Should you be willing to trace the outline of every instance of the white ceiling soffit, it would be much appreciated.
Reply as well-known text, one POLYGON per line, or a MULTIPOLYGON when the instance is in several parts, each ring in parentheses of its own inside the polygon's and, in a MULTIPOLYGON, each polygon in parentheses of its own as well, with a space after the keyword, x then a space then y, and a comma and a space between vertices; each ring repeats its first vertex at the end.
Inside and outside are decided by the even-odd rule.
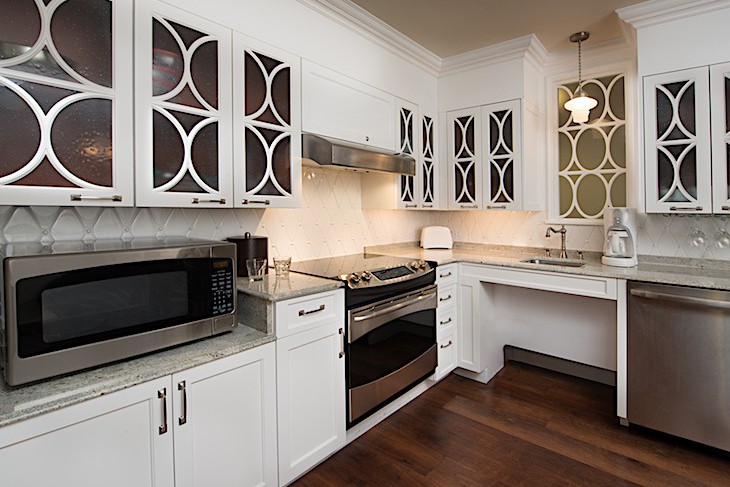
POLYGON ((711 12, 717 10, 730 7, 730 0, 696 0, 692 1, 682 0, 651 0, 632 6, 628 6, 617 10, 617 13, 623 21, 630 24, 636 28, 646 27, 671 21, 694 15, 711 12))

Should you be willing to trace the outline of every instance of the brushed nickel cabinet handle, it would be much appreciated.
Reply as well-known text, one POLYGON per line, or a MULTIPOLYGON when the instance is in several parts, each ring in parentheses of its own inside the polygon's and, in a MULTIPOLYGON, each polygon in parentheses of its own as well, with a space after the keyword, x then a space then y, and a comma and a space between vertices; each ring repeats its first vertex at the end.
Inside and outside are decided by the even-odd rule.
POLYGON ((450 295, 447 296, 442 298, 439 298, 440 303, 441 302, 446 301, 451 299, 453 297, 450 295))
POLYGON ((102 196, 92 196, 76 194, 70 194, 70 201, 108 201, 121 202, 122 200, 122 195, 102 196))
POLYGON ((439 277, 442 278, 450 277, 452 274, 452 272, 449 272, 445 274, 440 274, 439 277))
POLYGON ((245 205, 250 204, 257 204, 270 205, 271 201, 267 199, 265 200, 255 200, 243 199, 241 203, 245 205))
POLYGON ((158 390, 158 398, 162 400, 162 424, 158 428, 158 434, 162 435, 168 432, 167 411, 167 401, 166 388, 162 388, 164 389, 158 390))
POLYGON ((463 204, 459 206, 464 209, 477 209, 478 207, 478 205, 465 205, 463 204))
POLYGON ((339 334, 341 338, 341 349, 339 353, 339 358, 343 358, 345 353, 344 351, 345 349, 344 328, 339 328, 339 334))
POLYGON ((730 206, 723 206, 720 208, 724 211, 730 211, 730 206))
POLYGON ((416 208, 419 206, 416 204, 406 204, 405 207, 405 208, 409 209, 407 208, 416 208))
POLYGON ((432 204, 425 204, 424 203, 423 208, 432 208, 435 206, 432 204))
POLYGON ((193 203, 191 204, 210 203, 226 204, 226 200, 225 198, 215 199, 209 199, 193 198, 191 202, 193 203))
POLYGON ((178 419, 178 425, 182 425, 186 424, 187 420, 187 402, 186 385, 186 381, 179 382, 177 387, 179 392, 180 390, 182 394, 182 411, 180 416, 178 419))
POLYGON ((440 321, 440 325, 446 325, 452 322, 453 322, 453 318, 449 318, 449 319, 444 321, 440 321))
POLYGON ((702 211, 704 207, 700 206, 690 207, 682 207, 672 206, 668 209, 671 211, 678 211, 682 212, 685 211, 689 212, 696 211, 702 211))
POLYGON ((453 343, 452 340, 448 340, 450 341, 446 344, 442 345, 440 345, 441 350, 449 347, 454 344, 453 343))
POLYGON ((507 209, 507 206, 505 205, 487 205, 486 209, 507 209))
POLYGON ((309 315, 320 312, 325 310, 326 306, 323 304, 316 309, 307 311, 303 310, 299 310, 298 315, 300 316, 304 316, 309 315))

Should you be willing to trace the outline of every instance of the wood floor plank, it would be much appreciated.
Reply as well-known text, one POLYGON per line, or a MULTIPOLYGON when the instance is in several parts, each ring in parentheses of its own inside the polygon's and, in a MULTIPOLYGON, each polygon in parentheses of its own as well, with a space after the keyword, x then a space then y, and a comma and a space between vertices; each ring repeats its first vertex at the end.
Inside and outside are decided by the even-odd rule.
POLYGON ((297 487, 372 486, 512 486, 516 485, 607 486, 641 485, 650 486, 730 486, 730 459, 725 455, 676 439, 644 430, 617 426, 614 388, 519 364, 510 364, 487 385, 451 375, 366 433, 295 483, 297 487))

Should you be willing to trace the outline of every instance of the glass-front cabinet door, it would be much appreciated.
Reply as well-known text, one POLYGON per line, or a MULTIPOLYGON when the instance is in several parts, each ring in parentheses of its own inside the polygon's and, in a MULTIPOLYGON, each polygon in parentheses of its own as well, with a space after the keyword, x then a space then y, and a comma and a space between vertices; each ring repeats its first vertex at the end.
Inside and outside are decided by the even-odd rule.
POLYGON ((232 206, 231 123, 232 119, 231 64, 231 30, 156 0, 136 2, 135 14, 136 142, 136 193, 138 206, 213 207, 232 206))
POLYGON ((513 100, 508 102, 493 104, 482 107, 482 126, 484 133, 483 159, 484 173, 484 209, 517 210, 521 208, 519 197, 522 185, 521 180, 521 133, 520 100, 513 100))
POLYGON ((713 213, 730 214, 730 63, 710 66, 711 97, 712 103, 711 123, 712 133, 712 155, 713 213))
POLYGON ((133 133, 132 88, 129 78, 132 68, 132 0, 57 0, 51 1, 3 0, 0 18, 0 204, 133 206, 133 133))
POLYGON ((437 185, 439 174, 436 158, 436 140, 437 134, 435 117, 425 113, 421 118, 421 158, 420 162, 421 172, 421 208, 428 209, 432 209, 438 207, 438 185, 437 185))
POLYGON ((482 164, 481 109, 477 107, 447 113, 448 131, 447 143, 448 147, 448 179, 449 209, 480 209, 482 202, 482 164))
POLYGON ((419 191, 418 182, 421 171, 419 149, 419 137, 417 121, 419 117, 417 106, 402 100, 396 99, 397 119, 397 136, 396 140, 398 145, 397 154, 410 157, 416 160, 416 176, 412 176, 402 175, 398 176, 399 182, 399 208, 412 209, 418 208, 419 204, 419 191))
POLYGON ((300 59, 294 55, 239 34, 234 35, 234 108, 233 112, 234 128, 234 183, 235 207, 297 207, 301 205, 301 172, 300 59))
POLYGON ((644 77, 645 153, 645 188, 647 213, 712 213, 711 182, 709 74, 708 68, 704 67, 644 77))

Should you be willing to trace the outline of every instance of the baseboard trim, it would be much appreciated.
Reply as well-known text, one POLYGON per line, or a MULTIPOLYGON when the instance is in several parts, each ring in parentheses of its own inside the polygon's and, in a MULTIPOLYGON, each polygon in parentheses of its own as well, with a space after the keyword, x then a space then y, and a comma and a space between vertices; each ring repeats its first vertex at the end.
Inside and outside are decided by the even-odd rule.
POLYGON ((505 362, 518 362, 527 364, 584 379, 615 387, 616 385, 616 372, 609 370, 564 359, 529 350, 508 345, 504 346, 504 358, 505 362))

